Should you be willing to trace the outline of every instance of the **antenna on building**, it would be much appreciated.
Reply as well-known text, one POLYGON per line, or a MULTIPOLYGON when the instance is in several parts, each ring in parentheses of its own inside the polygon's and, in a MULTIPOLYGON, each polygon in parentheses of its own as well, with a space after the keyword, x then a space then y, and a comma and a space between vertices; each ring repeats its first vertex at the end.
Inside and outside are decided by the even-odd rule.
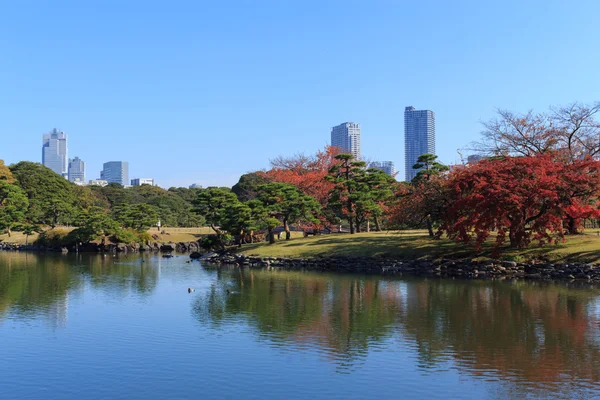
POLYGON ((463 154, 462 154, 460 149, 457 149, 457 152, 460 157, 461 163, 463 165, 465 164, 463 154))

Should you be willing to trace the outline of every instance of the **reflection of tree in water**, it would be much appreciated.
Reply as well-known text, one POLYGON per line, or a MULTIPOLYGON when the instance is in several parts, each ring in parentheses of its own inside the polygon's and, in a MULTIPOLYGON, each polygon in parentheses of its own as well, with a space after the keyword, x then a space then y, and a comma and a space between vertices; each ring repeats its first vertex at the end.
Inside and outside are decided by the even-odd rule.
MULTIPOLYGON (((85 286, 85 282, 89 280, 92 287, 119 294, 124 297, 133 292, 143 295, 148 295, 156 285, 158 273, 156 267, 140 263, 140 258, 133 258, 129 263, 118 263, 113 258, 94 255, 86 255, 82 256, 72 255, 65 256, 56 254, 37 254, 18 252, 2 252, 0 256, 0 319, 8 312, 27 317, 34 317, 38 315, 45 315, 50 318, 66 319, 69 291, 81 289, 85 286)), ((65 321, 56 321, 63 325, 65 321)))
POLYGON ((419 361, 424 368, 435 366, 451 356, 458 369, 474 376, 496 376, 516 382, 528 382, 528 387, 538 390, 568 390, 572 381, 584 380, 595 386, 600 377, 599 319, 591 308, 598 295, 595 290, 573 290, 559 285, 522 283, 510 284, 497 282, 433 281, 418 281, 408 286, 407 301, 399 318, 406 338, 413 340, 419 354, 419 361))
POLYGON ((284 346, 293 343, 299 346, 315 345, 324 350, 342 367, 350 367, 366 355, 370 347, 389 335, 399 310, 394 295, 395 291, 390 291, 379 279, 366 279, 287 272, 276 272, 236 269, 229 274, 220 274, 216 282, 204 297, 199 297, 194 307, 194 312, 197 317, 216 326, 243 318, 257 328, 262 337, 269 340, 276 346, 284 346), (227 295, 227 289, 235 292, 227 295))

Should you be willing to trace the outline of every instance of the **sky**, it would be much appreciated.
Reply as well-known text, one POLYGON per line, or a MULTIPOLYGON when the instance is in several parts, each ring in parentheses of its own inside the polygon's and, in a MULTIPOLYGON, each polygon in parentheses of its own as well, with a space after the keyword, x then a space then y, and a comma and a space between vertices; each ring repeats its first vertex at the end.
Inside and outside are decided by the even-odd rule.
POLYGON ((404 175, 403 111, 406 106, 434 110, 436 117, 436 152, 444 163, 459 163, 458 149, 464 149, 481 134, 481 122, 493 118, 498 108, 520 112, 575 102, 591 103, 600 100, 600 0, 492 1, 327 1, 252 1, 22 0, 0 0, 0 158, 9 164, 24 160, 41 162, 42 135, 57 127, 69 135, 69 157, 78 156, 87 162, 87 179, 97 179, 103 162, 121 160, 130 162, 130 178, 153 177, 161 187, 186 186, 192 184, 232 186, 243 173, 269 167, 269 159, 298 153, 313 154, 330 142, 330 127, 348 121, 361 123, 362 155, 369 160, 394 160, 401 179, 404 175))

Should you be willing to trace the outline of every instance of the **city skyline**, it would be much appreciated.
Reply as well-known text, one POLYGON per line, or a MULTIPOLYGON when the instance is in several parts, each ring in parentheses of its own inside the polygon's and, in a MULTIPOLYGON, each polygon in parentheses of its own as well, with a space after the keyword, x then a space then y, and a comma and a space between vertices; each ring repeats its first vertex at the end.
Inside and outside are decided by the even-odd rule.
POLYGON ((357 160, 361 160, 361 129, 359 123, 349 122, 345 122, 331 128, 330 133, 330 143, 332 147, 338 148, 341 152, 351 154, 357 160))
POLYGON ((129 160, 131 176, 151 176, 163 186, 188 186, 192 181, 207 186, 232 186, 245 172, 269 168, 269 159, 298 153, 313 154, 329 143, 328 128, 343 121, 361 122, 361 153, 374 160, 391 160, 404 178, 403 108, 410 104, 435 111, 438 159, 447 165, 461 161, 456 151, 479 139, 483 121, 495 118, 498 107, 522 114, 572 102, 594 103, 600 92, 599 54, 589 50, 596 47, 598 2, 582 0, 576 8, 565 2, 507 2, 492 4, 472 2, 430 4, 393 2, 285 2, 275 6, 239 4, 233 12, 226 4, 183 1, 170 8, 133 0, 128 2, 77 3, 76 7, 67 2, 37 3, 33 14, 25 2, 10 2, 2 5, 1 47, 8 61, 1 66, 0 129, 3 133, 0 156, 8 165, 23 160, 39 161, 39 135, 54 126, 71 135, 79 135, 76 142, 69 136, 69 154, 80 156, 87 163, 88 179, 94 179, 106 160, 129 160), (586 62, 574 64, 566 54, 586 54, 586 62), (508 20, 499 18, 507 9, 518 10, 508 20), (348 21, 360 21, 356 29, 348 29, 348 21), (47 21, 55 21, 51 30, 46 29, 47 21))
POLYGON ((48 133, 43 134, 42 157, 42 164, 52 170, 56 173, 66 178, 68 177, 68 144, 67 142, 68 138, 65 133, 55 128, 48 133))

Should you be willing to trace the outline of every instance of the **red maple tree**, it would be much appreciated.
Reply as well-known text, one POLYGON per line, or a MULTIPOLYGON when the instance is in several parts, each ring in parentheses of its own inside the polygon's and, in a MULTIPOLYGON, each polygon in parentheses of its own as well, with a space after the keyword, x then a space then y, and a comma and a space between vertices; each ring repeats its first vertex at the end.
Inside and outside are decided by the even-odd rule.
POLYGON ((487 160, 472 165, 456 168, 450 175, 448 180, 449 206, 442 212, 442 223, 438 235, 446 232, 451 238, 464 243, 474 242, 479 249, 492 232, 496 231, 496 246, 502 245, 508 236, 511 247, 525 247, 533 240, 537 240, 541 244, 564 238, 566 222, 571 222, 576 228, 582 218, 599 217, 598 197, 600 190, 600 162, 590 158, 575 161, 571 163, 562 162, 551 154, 544 154, 527 157, 509 157, 487 160))

